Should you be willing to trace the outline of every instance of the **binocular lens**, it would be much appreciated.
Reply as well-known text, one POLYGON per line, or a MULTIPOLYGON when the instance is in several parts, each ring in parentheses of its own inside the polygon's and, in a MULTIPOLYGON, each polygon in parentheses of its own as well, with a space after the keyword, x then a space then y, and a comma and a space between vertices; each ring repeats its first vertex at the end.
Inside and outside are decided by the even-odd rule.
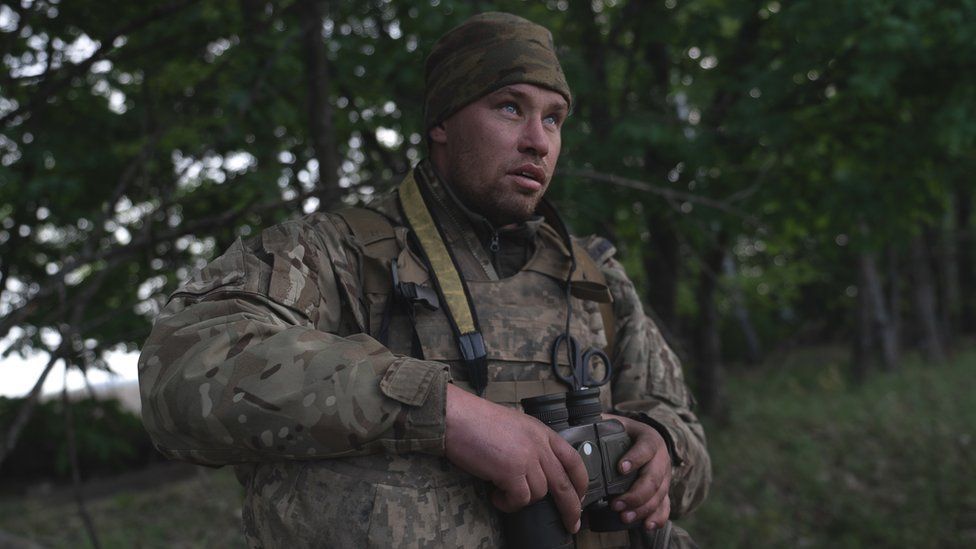
POLYGON ((565 394, 550 394, 540 396, 522 399, 521 403, 525 413, 541 421, 548 426, 558 431, 561 424, 566 424, 568 416, 565 394))
POLYGON ((595 422, 601 419, 601 413, 602 407, 599 399, 600 393, 599 388, 589 388, 572 391, 566 394, 566 407, 568 408, 569 422, 572 425, 582 425, 595 422))

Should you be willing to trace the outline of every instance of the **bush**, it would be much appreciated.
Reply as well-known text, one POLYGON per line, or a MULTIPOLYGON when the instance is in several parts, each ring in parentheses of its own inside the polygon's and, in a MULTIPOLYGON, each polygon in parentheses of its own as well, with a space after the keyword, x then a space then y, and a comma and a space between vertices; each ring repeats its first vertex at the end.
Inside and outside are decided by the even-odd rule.
POLYGON ((976 477, 970 474, 976 459, 976 385, 973 374, 976 364, 976 354, 968 353, 943 366, 907 362, 900 372, 875 375, 859 386, 848 383, 841 373, 846 366, 819 353, 806 360, 729 379, 732 415, 727 426, 707 425, 715 478, 709 500, 683 524, 704 547, 972 547, 976 542, 976 477))
MULTIPOLYGON (((142 466, 158 458, 139 417, 121 408, 119 401, 87 399, 71 403, 76 445, 82 476, 100 476, 142 466)), ((70 478, 70 466, 63 403, 59 400, 39 404, 23 431, 13 452, 0 467, 0 481, 8 480, 63 479, 70 478)), ((24 400, 0 397, 0 423, 4 433, 15 417, 24 400)))

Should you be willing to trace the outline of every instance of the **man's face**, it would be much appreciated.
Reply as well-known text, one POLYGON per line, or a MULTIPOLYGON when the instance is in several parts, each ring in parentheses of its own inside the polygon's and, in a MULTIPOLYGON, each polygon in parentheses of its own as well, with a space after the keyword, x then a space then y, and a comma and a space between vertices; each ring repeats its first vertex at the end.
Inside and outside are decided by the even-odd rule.
POLYGON ((530 217, 548 187, 560 153, 562 124, 568 113, 567 101, 559 93, 530 84, 515 84, 486 95, 466 106, 430 131, 432 160, 440 175, 445 178, 466 205, 489 219, 497 226, 524 221, 530 217))

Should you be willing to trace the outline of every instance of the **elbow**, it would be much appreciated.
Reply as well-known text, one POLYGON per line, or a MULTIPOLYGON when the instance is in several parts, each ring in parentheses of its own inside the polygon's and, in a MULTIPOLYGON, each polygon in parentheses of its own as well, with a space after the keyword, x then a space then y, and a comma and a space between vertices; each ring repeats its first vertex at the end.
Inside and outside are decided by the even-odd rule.
POLYGON ((672 507, 671 518, 676 519, 687 515, 697 509, 707 499, 712 479, 712 471, 710 458, 704 445, 694 455, 685 460, 685 464, 680 469, 675 471, 676 475, 672 482, 672 487, 670 495, 672 507))

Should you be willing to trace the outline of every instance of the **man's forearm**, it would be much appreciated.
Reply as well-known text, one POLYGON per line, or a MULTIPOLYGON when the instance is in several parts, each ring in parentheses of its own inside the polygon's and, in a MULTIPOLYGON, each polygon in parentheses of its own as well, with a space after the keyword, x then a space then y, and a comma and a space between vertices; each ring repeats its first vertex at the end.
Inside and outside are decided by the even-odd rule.
POLYGON ((171 457, 207 464, 222 464, 273 459, 314 459, 378 452, 443 452, 445 390, 449 377, 446 365, 395 356, 370 337, 358 334, 347 338, 281 321, 256 302, 235 298, 197 303, 172 315, 160 317, 140 357, 140 378, 146 428, 161 451, 171 457))
POLYGON ((693 400, 684 379, 680 363, 652 320, 645 315, 637 292, 619 262, 609 257, 601 266, 613 296, 617 333, 614 346, 614 376, 613 395, 615 408, 618 413, 643 420, 660 431, 669 443, 675 465, 670 490, 673 516, 679 516, 692 510, 705 499, 711 480, 711 467, 703 428, 691 408, 693 400))

